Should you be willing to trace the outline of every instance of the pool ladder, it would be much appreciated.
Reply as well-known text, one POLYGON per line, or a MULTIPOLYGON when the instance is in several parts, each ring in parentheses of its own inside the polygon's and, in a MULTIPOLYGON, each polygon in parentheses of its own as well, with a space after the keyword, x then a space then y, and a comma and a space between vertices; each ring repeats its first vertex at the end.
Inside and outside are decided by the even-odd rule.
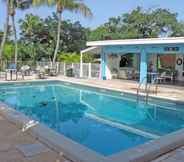
POLYGON ((140 95, 140 91, 142 90, 142 86, 145 86, 143 89, 145 93, 145 98, 144 96, 146 104, 148 104, 150 91, 152 86, 155 85, 155 94, 157 94, 158 90, 158 85, 156 79, 154 79, 152 83, 145 82, 147 83, 145 84, 143 83, 147 80, 147 76, 146 78, 145 76, 139 84, 137 91, 137 102, 139 102, 140 98, 141 97, 144 95, 140 95))

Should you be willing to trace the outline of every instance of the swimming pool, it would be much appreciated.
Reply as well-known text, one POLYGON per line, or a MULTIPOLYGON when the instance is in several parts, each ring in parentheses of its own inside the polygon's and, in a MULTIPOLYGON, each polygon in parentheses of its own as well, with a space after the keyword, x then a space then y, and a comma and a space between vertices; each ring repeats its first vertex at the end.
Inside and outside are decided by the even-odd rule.
POLYGON ((165 101, 163 100, 154 100, 147 104, 143 102, 137 102, 134 95, 127 94, 111 91, 72 84, 56 81, 51 81, 49 82, 21 83, 11 84, 4 84, 0 85, 0 101, 5 103, 11 106, 15 109, 40 122, 59 133, 88 148, 103 155, 108 156, 144 143, 151 140, 180 129, 184 127, 184 114, 183 105, 165 101))

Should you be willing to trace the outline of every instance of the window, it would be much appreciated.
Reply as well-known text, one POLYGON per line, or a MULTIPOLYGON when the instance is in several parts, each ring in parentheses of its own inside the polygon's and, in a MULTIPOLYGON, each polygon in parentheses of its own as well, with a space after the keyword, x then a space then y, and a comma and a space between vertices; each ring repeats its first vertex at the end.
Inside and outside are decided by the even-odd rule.
POLYGON ((124 67, 133 67, 133 54, 126 54, 122 56, 121 57, 121 58, 119 66, 123 68, 124 67))

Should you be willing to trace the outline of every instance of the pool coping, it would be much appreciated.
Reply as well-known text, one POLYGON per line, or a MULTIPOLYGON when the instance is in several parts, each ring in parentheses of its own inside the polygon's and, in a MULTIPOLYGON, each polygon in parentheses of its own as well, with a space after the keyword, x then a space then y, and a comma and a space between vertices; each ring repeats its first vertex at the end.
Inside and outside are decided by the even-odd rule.
MULTIPOLYGON (((32 82, 40 82, 57 81, 66 82, 71 83, 77 85, 86 86, 88 87, 101 89, 106 90, 122 93, 133 95, 137 95, 137 92, 132 90, 123 90, 119 88, 109 87, 101 85, 95 85, 91 83, 80 82, 80 80, 76 81, 77 80, 73 81, 75 80, 68 80, 71 78, 49 78, 45 79, 41 79, 29 80, 25 80, 9 81, 0 81, 0 85, 3 84, 21 83, 32 82)), ((180 103, 184 104, 184 100, 178 99, 174 97, 159 96, 151 94, 149 94, 149 98, 154 99, 159 99, 167 101, 171 101, 173 102, 180 103)), ((145 94, 143 93, 138 94, 142 97, 145 97, 145 94)))
MULTIPOLYGON (((107 161, 107 157, 104 156, 99 154, 76 142, 68 138, 63 135, 58 133, 50 128, 41 123, 37 123, 37 124, 32 127, 31 127, 24 132, 26 132, 30 134, 41 142, 45 144, 50 148, 54 150, 59 153, 64 153, 65 156, 69 159, 73 161, 82 162, 103 162, 107 161)), ((18 128, 22 129, 26 124, 33 120, 29 117, 11 107, 4 103, 0 102, 0 111, 1 115, 7 119, 9 121, 15 124, 18 128)))
MULTIPOLYGON (((108 87, 106 86, 100 85, 96 85, 89 83, 80 82, 80 80, 77 81, 69 80, 69 78, 65 79, 67 78, 63 79, 65 78, 56 78, 52 80, 55 81, 61 81, 70 83, 78 85, 85 86, 89 87, 94 88, 102 89, 116 92, 128 94, 137 95, 137 92, 132 90, 123 90, 119 88, 108 87)), ((160 96, 155 95, 151 94, 149 94, 149 98, 155 99, 159 99, 167 101, 170 101, 178 103, 184 103, 184 100, 177 99, 172 97, 160 96)), ((143 97, 145 97, 145 94, 143 93, 138 94, 143 97)))
MULTIPOLYGON (((66 157, 74 161, 85 162, 147 162, 153 160, 163 154, 173 150, 184 145, 184 128, 170 134, 161 137, 161 138, 147 142, 144 144, 135 147, 106 157, 91 150, 86 147, 81 145, 62 135, 42 124, 38 123, 37 125, 27 130, 32 136, 38 138, 42 142, 48 145, 49 147, 58 152, 63 152, 66 157)), ((10 121, 17 125, 20 129, 21 128, 32 119, 22 113, 17 111, 11 107, 1 102, 0 103, 0 113, 10 121)), ((67 82, 63 80, 58 80, 60 81, 67 82)), ((55 79, 51 81, 58 81, 55 79)), ((42 81, 44 80, 39 80, 42 81)), ((84 84, 79 84, 82 85, 84 84)), ((85 85, 88 86, 90 85, 85 85)), ((97 88, 99 87, 94 87, 97 88)))

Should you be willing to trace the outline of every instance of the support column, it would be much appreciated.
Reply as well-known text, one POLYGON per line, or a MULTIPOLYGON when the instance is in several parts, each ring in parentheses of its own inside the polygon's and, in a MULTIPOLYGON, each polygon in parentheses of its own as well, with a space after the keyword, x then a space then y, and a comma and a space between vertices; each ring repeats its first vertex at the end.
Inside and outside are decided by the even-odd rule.
POLYGON ((106 80, 106 56, 104 52, 102 50, 101 57, 101 78, 102 80, 106 80))
POLYGON ((147 54, 143 49, 140 55, 140 78, 139 82, 141 83, 145 83, 143 84, 147 83, 147 54))

